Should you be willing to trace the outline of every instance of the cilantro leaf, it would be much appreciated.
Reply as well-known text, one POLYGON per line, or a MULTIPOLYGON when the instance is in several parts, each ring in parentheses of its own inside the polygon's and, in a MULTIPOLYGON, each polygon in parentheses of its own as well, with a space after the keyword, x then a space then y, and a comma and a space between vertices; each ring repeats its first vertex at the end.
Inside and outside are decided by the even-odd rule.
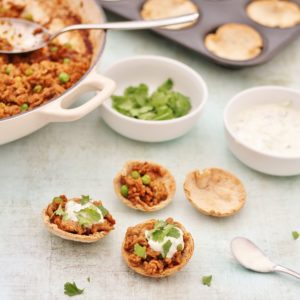
POLYGON ((172 237, 178 239, 180 237, 180 233, 178 229, 174 227, 172 227, 168 232, 166 236, 172 237))
POLYGON ((134 246, 134 254, 142 258, 146 258, 147 256, 146 251, 146 247, 144 246, 139 245, 141 244, 136 243, 134 246))
POLYGON ((180 237, 180 233, 178 229, 172 224, 169 224, 165 221, 164 221, 159 220, 155 222, 154 228, 151 232, 152 238, 154 241, 162 242, 166 236, 175 237, 173 238, 178 238, 180 237))
POLYGON ((56 215, 64 217, 66 214, 61 205, 62 204, 60 204, 57 210, 54 212, 55 214, 56 215))
POLYGON ((167 255, 172 245, 172 243, 169 239, 166 243, 164 243, 162 247, 163 247, 163 257, 165 258, 167 255))
POLYGON ((84 289, 80 289, 77 287, 75 282, 72 283, 68 282, 64 284, 64 294, 70 296, 74 296, 82 294, 84 291, 84 289))
POLYGON ((296 240, 300 237, 300 233, 296 231, 293 231, 292 234, 294 240, 296 240))
POLYGON ((154 225, 154 229, 161 229, 165 227, 168 223, 165 221, 161 220, 157 220, 154 225))
POLYGON ((104 217, 110 212, 102 205, 98 205, 100 206, 97 206, 100 210, 102 214, 103 218, 104 217))
POLYGON ((87 204, 90 200, 90 196, 88 195, 84 196, 86 195, 82 195, 81 199, 80 200, 80 204, 82 205, 87 204))
POLYGON ((209 287, 211 286, 212 276, 213 275, 208 275, 210 276, 203 276, 202 279, 202 284, 207 286, 209 287))
POLYGON ((168 78, 170 79, 167 79, 160 87, 159 85, 158 91, 163 92, 164 92, 168 91, 172 89, 174 84, 172 79, 168 78))
POLYGON ((143 83, 137 86, 129 86, 124 92, 122 96, 112 96, 112 104, 113 108, 122 114, 134 118, 148 120, 167 120, 177 118, 187 114, 191 109, 190 98, 178 92, 172 90, 174 85, 172 79, 168 79, 161 85, 149 96, 149 87, 143 83))
POLYGON ((161 230, 155 230, 151 233, 152 237, 153 240, 156 241, 160 242, 164 240, 162 239, 164 239, 166 235, 164 231, 160 229, 161 230))
POLYGON ((98 222, 101 218, 101 216, 96 210, 91 207, 87 207, 87 208, 82 209, 78 212, 76 214, 78 221, 81 226, 85 226, 87 227, 93 224, 98 222))

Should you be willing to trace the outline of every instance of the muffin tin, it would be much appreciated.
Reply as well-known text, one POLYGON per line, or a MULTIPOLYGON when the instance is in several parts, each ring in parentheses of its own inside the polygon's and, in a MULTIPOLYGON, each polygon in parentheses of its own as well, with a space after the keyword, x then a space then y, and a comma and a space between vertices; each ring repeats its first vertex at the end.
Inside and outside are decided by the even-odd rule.
MULTIPOLYGON (((163 29, 154 29, 154 31, 161 35, 201 54, 219 64, 227 67, 238 68, 258 65, 266 62, 273 58, 277 53, 295 39, 300 33, 300 26, 299 24, 291 28, 283 29, 265 27, 253 21, 247 16, 246 7, 251 1, 247 0, 194 0, 193 2, 198 6, 200 14, 198 22, 191 27, 177 30, 163 29), (262 52, 256 57, 252 59, 241 61, 231 60, 220 58, 209 51, 204 44, 204 40, 207 34, 215 32, 218 27, 227 23, 240 23, 248 25, 257 30, 261 35, 264 41, 264 46, 262 52)), ((140 13, 144 0, 133 0, 111 1, 98 0, 99 3, 106 9, 128 19, 141 19, 140 13)), ((300 0, 291 1, 300 5, 300 0)))

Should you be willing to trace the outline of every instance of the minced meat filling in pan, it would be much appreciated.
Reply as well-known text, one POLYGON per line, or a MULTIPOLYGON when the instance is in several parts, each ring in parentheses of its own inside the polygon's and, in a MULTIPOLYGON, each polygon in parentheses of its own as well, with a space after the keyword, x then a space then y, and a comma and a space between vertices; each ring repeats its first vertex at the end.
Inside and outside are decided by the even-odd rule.
MULTIPOLYGON (((60 39, 42 49, 28 54, 8 55, 0 55, 0 119, 18 114, 32 109, 60 95, 78 81, 90 67, 92 56, 92 49, 88 31, 75 32, 77 40, 84 46, 80 47, 73 47, 72 43, 61 43, 60 39)), ((53 0, 59 9, 52 10, 49 19, 42 22, 45 27, 50 28, 58 23, 62 26, 66 26, 72 24, 81 23, 79 16, 73 15, 63 3, 63 1, 53 0)), ((7 4, 0 0, 0 17, 20 17, 36 21, 31 14, 26 11, 26 5, 21 5, 7 4)), ((0 47, 8 47, 4 41, 0 41, 0 47)), ((46 4, 41 1, 41 6, 46 4)), ((29 5, 31 1, 25 1, 29 5)))

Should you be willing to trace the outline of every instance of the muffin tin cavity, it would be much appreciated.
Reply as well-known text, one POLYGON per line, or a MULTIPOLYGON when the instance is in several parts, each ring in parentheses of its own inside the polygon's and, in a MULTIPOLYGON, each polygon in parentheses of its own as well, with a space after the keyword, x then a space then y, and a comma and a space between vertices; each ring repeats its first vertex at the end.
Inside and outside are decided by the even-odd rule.
MULTIPOLYGON (((193 2, 189 0, 163 0, 165 1, 157 0, 146 0, 142 6, 140 13, 142 18, 146 20, 150 20, 166 18, 170 17, 183 16, 181 15, 191 14, 199 11, 197 6, 193 2)), ((192 26, 196 22, 187 23, 178 25, 169 26, 163 27, 166 29, 176 30, 192 26)))
POLYGON ((257 1, 241 0, 224 0, 220 1, 212 0, 177 0, 137 0, 105 1, 98 0, 103 7, 124 17, 131 20, 158 18, 173 16, 180 11, 188 13, 185 9, 174 9, 177 3, 178 7, 188 7, 197 10, 201 15, 197 22, 193 24, 185 24, 178 27, 154 29, 154 31, 161 35, 201 54, 218 64, 232 68, 238 68, 262 64, 270 60, 282 49, 294 40, 299 35, 300 31, 298 11, 300 6, 300 0, 261 0, 257 1))

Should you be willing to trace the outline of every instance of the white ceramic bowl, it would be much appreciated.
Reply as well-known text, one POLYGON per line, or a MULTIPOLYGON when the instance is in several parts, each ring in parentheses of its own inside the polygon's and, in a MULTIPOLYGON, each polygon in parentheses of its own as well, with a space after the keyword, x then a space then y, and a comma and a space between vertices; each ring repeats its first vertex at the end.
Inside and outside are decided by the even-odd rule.
POLYGON ((300 92, 293 89, 275 86, 263 86, 246 90, 233 97, 225 109, 224 114, 224 118, 225 132, 229 147, 233 154, 240 160, 248 166, 256 170, 270 175, 283 176, 291 176, 300 174, 300 156, 290 157, 269 154, 258 150, 240 141, 234 133, 231 127, 231 121, 234 115, 238 114, 240 111, 257 104, 268 103, 281 103, 286 100, 291 101, 296 108, 300 109, 300 92))
POLYGON ((182 117, 175 119, 163 121, 151 121, 134 119, 121 114, 112 108, 112 102, 110 98, 100 107, 103 120, 114 130, 124 136, 136 140, 148 142, 160 142, 174 139, 183 135, 189 131, 194 126, 198 120, 208 96, 207 88, 205 83, 201 76, 188 66, 174 60, 168 58, 156 56, 134 56, 136 57, 127 58, 118 62, 108 69, 104 74, 116 82, 117 88, 114 95, 123 95, 124 90, 129 86, 136 85, 143 83, 149 85, 150 93, 170 77, 174 82, 174 90, 182 93, 190 97, 192 108, 188 114, 182 117))

